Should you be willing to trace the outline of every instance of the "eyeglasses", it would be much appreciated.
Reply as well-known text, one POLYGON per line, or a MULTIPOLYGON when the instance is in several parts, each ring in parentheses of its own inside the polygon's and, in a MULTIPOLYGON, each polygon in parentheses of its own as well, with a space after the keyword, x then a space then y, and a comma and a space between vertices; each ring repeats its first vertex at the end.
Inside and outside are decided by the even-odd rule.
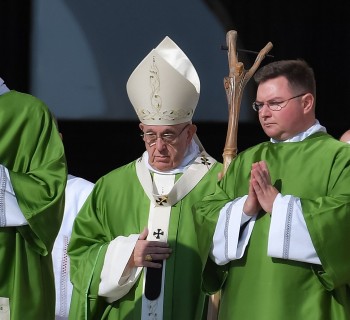
POLYGON ((164 133, 158 136, 154 132, 150 132, 142 133, 140 135, 143 139, 150 147, 156 144, 158 138, 159 138, 166 144, 171 145, 175 144, 178 140, 179 137, 190 124, 187 124, 178 134, 172 133, 164 133))
POLYGON ((262 109, 264 105, 267 105, 268 108, 273 111, 279 111, 283 108, 287 106, 288 102, 293 99, 300 97, 306 94, 307 93, 303 93, 285 100, 281 101, 262 102, 253 102, 252 107, 254 111, 258 112, 262 109), (284 103, 287 102, 284 106, 280 105, 284 103))

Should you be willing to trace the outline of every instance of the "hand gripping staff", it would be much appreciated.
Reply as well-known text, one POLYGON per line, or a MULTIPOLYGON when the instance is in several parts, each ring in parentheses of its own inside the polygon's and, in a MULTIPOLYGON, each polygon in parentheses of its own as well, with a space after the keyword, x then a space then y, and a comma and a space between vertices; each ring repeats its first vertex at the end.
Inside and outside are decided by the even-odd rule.
MULTIPOLYGON (((228 103, 228 125, 226 138, 223 155, 223 169, 221 173, 221 177, 224 176, 231 162, 237 155, 237 141, 238 123, 240 107, 244 89, 249 80, 254 74, 262 61, 273 46, 270 41, 258 54, 253 65, 249 70, 245 70, 243 63, 238 61, 236 46, 237 38, 237 32, 234 30, 229 30, 226 35, 226 39, 228 54, 229 76, 224 78, 224 86, 228 103)), ((207 320, 217 320, 218 316, 218 310, 220 299, 220 292, 219 292, 210 296, 208 308, 207 320)))

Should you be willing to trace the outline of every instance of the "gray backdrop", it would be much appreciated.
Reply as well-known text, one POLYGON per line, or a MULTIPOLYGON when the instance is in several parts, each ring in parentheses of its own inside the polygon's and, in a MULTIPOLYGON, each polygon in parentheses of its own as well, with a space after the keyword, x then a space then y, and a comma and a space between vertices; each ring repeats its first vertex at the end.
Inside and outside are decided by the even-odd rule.
MULTIPOLYGON (((125 87, 128 77, 140 61, 168 34, 183 50, 193 62, 201 79, 201 94, 194 120, 207 121, 227 121, 227 104, 222 78, 228 74, 227 52, 220 49, 226 42, 226 32, 202 1, 198 0, 159 1, 153 0, 130 0, 126 1, 106 0, 73 0, 59 1, 33 0, 33 9, 31 68, 31 93, 45 101, 58 119, 89 119, 136 120, 137 118, 127 96, 125 87)), ((251 80, 246 87, 241 109, 240 121, 248 121, 254 116, 250 108, 253 97, 252 91, 253 85, 251 80)))

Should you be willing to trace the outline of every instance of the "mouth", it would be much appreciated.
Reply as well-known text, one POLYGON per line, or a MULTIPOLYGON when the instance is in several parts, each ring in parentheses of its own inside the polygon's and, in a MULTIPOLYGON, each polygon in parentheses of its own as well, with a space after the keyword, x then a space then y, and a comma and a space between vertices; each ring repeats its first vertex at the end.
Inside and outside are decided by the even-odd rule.
POLYGON ((168 156, 164 156, 160 155, 161 156, 156 156, 154 157, 155 161, 159 162, 163 162, 167 160, 168 159, 170 158, 168 156))
POLYGON ((264 128, 265 127, 269 127, 275 124, 271 123, 263 123, 264 128))

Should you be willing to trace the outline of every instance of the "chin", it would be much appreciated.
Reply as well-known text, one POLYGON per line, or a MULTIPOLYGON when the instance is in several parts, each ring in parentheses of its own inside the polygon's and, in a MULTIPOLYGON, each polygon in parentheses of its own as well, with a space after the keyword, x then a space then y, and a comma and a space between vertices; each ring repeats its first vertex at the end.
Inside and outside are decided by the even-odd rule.
POLYGON ((172 167, 168 164, 157 163, 151 166, 153 167, 153 168, 159 171, 168 171, 172 169, 172 167))
POLYGON ((160 172, 167 172, 171 170, 173 168, 167 167, 156 167, 155 169, 160 172))

